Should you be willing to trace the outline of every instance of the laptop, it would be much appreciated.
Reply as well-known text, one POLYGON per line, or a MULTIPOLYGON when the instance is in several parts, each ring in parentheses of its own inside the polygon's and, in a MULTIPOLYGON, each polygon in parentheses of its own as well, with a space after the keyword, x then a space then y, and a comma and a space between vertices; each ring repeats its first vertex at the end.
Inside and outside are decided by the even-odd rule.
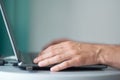
MULTIPOLYGON (((26 70, 48 70, 52 67, 50 66, 44 67, 40 67, 36 64, 33 63, 33 59, 39 54, 33 53, 29 53, 25 54, 27 53, 24 54, 19 51, 18 52, 17 46, 16 46, 14 37, 12 33, 11 26, 9 22, 8 17, 7 17, 4 5, 3 0, 0 0, 0 12, 1 12, 5 27, 6 30, 12 47, 12 49, 14 53, 15 59, 16 57, 17 65, 16 66, 21 69, 26 70)), ((85 66, 75 67, 71 67, 64 70, 102 70, 108 67, 106 65, 102 65, 98 64, 99 65, 93 65, 85 66)), ((1 25, 0 27, 2 27, 1 25)))

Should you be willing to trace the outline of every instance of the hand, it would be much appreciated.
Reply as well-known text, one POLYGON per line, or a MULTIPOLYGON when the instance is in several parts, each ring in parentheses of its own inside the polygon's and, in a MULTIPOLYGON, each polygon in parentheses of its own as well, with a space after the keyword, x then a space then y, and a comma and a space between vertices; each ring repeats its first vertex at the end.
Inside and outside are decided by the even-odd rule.
POLYGON ((49 66, 47 65, 57 64, 55 65, 51 68, 51 71, 59 71, 65 69, 69 67, 78 66, 88 65, 95 64, 99 64, 99 58, 98 60, 100 49, 101 48, 93 44, 89 44, 83 43, 78 42, 69 40, 61 40, 56 43, 57 42, 52 42, 56 44, 51 45, 53 44, 51 44, 42 51, 39 55, 34 61, 34 63, 37 63, 40 67, 49 66))

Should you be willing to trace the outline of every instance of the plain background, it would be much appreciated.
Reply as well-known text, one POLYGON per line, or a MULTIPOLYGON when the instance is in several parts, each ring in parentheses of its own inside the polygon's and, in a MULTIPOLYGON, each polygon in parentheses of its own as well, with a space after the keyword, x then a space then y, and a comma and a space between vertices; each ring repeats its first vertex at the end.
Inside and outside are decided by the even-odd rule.
POLYGON ((44 45, 55 39, 65 38, 69 38, 75 40, 87 42, 99 43, 112 44, 120 44, 120 0, 31 0, 31 13, 30 26, 31 24, 30 33, 30 40, 29 51, 40 51, 44 45))

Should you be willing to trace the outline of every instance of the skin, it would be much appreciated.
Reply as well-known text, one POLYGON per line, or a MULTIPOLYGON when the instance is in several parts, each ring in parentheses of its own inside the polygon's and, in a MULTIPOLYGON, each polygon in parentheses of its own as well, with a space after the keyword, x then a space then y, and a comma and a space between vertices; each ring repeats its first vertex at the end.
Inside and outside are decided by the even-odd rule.
POLYGON ((50 70, 54 72, 59 71, 65 69, 69 67, 81 66, 86 65, 99 64, 103 64, 108 65, 112 67, 118 68, 119 70, 120 66, 120 59, 119 61, 120 53, 120 46, 118 45, 113 45, 101 44, 85 43, 71 40, 65 39, 60 39, 62 40, 58 40, 54 41, 45 47, 40 53, 34 60, 34 63, 38 64, 38 66, 42 67, 55 64, 54 65, 50 70))

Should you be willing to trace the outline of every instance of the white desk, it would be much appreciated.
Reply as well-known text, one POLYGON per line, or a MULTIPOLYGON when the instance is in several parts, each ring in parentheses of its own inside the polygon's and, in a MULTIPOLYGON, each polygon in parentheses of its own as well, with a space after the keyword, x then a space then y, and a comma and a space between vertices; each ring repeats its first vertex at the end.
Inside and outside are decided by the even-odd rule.
POLYGON ((0 80, 120 80, 120 71, 113 69, 109 68, 105 70, 101 71, 72 71, 70 72, 71 71, 67 72, 69 71, 62 72, 58 72, 42 71, 32 71, 32 72, 21 70, 19 68, 11 66, 0 66, 0 80))

